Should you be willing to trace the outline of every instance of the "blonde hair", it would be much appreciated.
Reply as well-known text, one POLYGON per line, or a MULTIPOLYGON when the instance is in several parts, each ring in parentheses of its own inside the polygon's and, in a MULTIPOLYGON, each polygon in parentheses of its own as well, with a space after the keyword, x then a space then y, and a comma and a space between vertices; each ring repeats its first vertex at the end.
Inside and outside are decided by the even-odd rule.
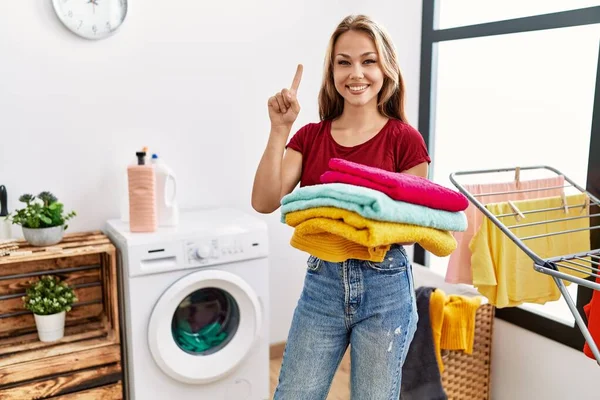
POLYGON ((351 30, 366 33, 373 40, 379 55, 379 60, 384 76, 383 86, 378 95, 378 109, 381 114, 389 118, 395 118, 407 123, 404 108, 404 98, 405 88, 398 62, 397 54, 392 41, 387 32, 375 22, 365 15, 350 15, 342 20, 330 38, 325 57, 323 78, 319 96, 319 112, 321 120, 328 120, 337 118, 343 113, 344 99, 336 90, 333 77, 334 47, 338 39, 342 34, 351 30))

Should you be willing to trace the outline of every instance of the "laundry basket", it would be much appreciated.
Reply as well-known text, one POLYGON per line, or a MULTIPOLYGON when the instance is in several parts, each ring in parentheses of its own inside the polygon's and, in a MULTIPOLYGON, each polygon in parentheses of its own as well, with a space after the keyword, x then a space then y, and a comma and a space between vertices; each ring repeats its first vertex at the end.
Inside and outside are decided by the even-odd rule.
POLYGON ((479 307, 476 313, 473 354, 466 354, 462 351, 449 351, 443 354, 444 370, 442 377, 442 383, 449 400, 489 400, 491 393, 490 389, 491 371, 491 348, 495 307, 490 304, 484 304, 479 307))

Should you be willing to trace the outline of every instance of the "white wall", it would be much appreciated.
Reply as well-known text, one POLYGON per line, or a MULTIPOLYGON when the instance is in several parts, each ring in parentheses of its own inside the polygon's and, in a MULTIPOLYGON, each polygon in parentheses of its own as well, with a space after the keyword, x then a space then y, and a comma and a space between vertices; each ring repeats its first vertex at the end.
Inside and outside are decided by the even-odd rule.
MULTIPOLYGON (((23 193, 50 190, 80 215, 70 223, 72 232, 102 228, 105 220, 119 216, 120 182, 127 164, 135 161, 135 150, 147 144, 151 152, 158 152, 178 175, 178 199, 182 208, 229 205, 252 212, 250 198, 253 176, 268 136, 269 124, 266 103, 269 95, 290 85, 297 63, 304 63, 304 76, 298 95, 303 109, 294 128, 318 119, 317 102, 325 48, 336 23, 351 12, 368 12, 389 28, 399 48, 409 91, 408 114, 416 122, 419 61, 419 41, 413 39, 419 30, 420 6, 413 2, 382 2, 365 8, 346 1, 326 1, 278 2, 273 0, 208 2, 186 0, 168 1, 130 1, 127 19, 116 36, 97 42, 83 40, 64 29, 53 13, 50 0, 0 3, 0 138, 0 183, 8 187, 10 211, 19 205, 16 198, 23 193)), ((278 213, 263 217, 270 225, 272 277, 272 343, 286 339, 292 312, 302 285, 306 255, 289 247, 290 228, 280 223, 278 213)))
MULTIPOLYGON (((0 2, 0 181, 8 187, 10 211, 16 207, 19 194, 50 190, 80 215, 70 224, 73 231, 101 229, 106 219, 119 217, 119 181, 127 164, 133 161, 135 150, 145 145, 159 153, 178 174, 179 201, 183 208, 226 205, 249 211, 253 174, 264 147, 269 126, 265 102, 271 94, 290 84, 297 63, 304 63, 305 70, 299 96, 303 109, 295 128, 318 118, 316 100, 327 39, 335 26, 347 13, 360 12, 372 15, 386 26, 396 43, 407 86, 407 111, 410 121, 417 125, 420 45, 421 3, 416 0, 361 2, 307 0, 299 2, 254 1, 202 2, 189 0, 153 1, 129 1, 129 15, 119 34, 96 43, 79 39, 64 29, 53 14, 50 0, 38 1, 0 2)), ((499 321, 494 337, 494 399, 590 399, 596 365, 580 354, 499 321), (559 357, 560 361, 550 361, 550 355, 559 357)), ((304 275, 305 255, 289 246, 290 229, 280 223, 278 213, 262 217, 269 223, 271 246, 271 343, 284 341, 304 275)))

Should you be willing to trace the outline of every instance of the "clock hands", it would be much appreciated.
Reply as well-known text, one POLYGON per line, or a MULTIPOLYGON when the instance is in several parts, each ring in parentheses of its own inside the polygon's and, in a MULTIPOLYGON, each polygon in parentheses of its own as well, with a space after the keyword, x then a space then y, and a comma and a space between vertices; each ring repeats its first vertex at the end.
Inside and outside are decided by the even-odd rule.
POLYGON ((97 1, 99 0, 87 0, 89 1, 86 3, 90 4, 91 2, 93 9, 94 14, 95 12, 95 6, 98 6, 98 2, 97 1))

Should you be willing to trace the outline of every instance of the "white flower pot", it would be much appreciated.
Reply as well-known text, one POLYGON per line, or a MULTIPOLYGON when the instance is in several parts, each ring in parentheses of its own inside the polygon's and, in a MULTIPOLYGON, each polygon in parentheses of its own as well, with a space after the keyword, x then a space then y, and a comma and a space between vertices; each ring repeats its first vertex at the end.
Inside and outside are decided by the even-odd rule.
POLYGON ((59 243, 62 239, 64 234, 64 226, 55 226, 57 227, 45 228, 39 228, 35 229, 22 227, 23 235, 27 242, 34 246, 48 246, 59 243))
POLYGON ((40 341, 45 342, 53 342, 61 339, 64 335, 65 318, 66 312, 64 311, 59 313, 48 315, 40 315, 34 314, 36 324, 40 341))

